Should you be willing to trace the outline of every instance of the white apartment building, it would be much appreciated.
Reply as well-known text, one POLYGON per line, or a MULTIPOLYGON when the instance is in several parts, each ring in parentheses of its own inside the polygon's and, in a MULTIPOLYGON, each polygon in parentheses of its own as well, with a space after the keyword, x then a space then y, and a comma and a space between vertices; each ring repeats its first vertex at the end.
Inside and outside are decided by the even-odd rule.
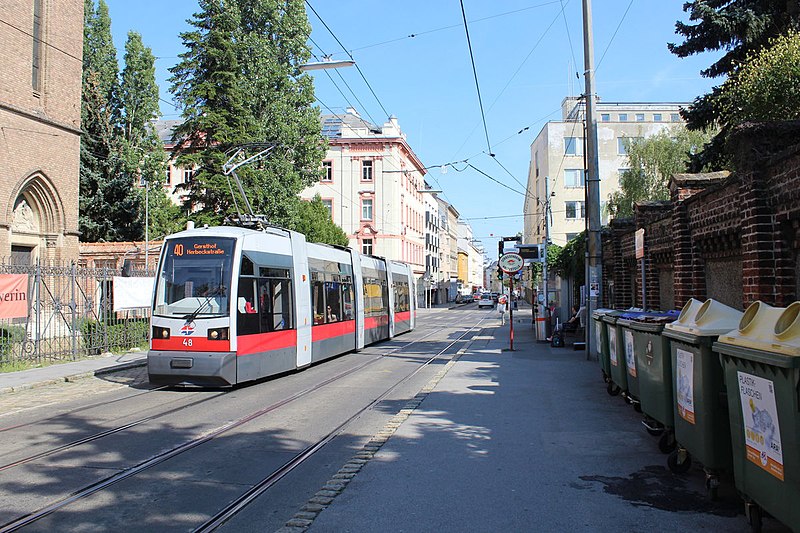
MULTIPOLYGON (((567 97, 562 102, 562 120, 547 122, 531 145, 528 185, 529 194, 524 203, 525 221, 523 235, 523 243, 543 243, 545 239, 545 202, 550 201, 551 221, 549 232, 550 242, 561 246, 585 229, 585 145, 584 104, 579 97, 567 97)), ((684 126, 678 111, 690 103, 619 103, 598 101, 596 106, 600 184, 601 216, 605 225, 608 217, 605 207, 610 194, 619 189, 619 176, 628 166, 626 147, 630 139, 650 136, 665 129, 684 126)))
MULTIPOLYGON (((362 252, 410 263, 419 282, 426 274, 425 221, 425 209, 424 177, 426 170, 411 148, 394 117, 378 128, 360 117, 351 107, 347 112, 339 115, 323 115, 322 134, 328 139, 329 145, 323 164, 326 173, 320 181, 300 193, 301 198, 311 200, 317 193, 329 208, 333 221, 342 228, 349 238, 350 246, 362 252)), ((422 298, 423 283, 418 283, 418 296, 422 298)))

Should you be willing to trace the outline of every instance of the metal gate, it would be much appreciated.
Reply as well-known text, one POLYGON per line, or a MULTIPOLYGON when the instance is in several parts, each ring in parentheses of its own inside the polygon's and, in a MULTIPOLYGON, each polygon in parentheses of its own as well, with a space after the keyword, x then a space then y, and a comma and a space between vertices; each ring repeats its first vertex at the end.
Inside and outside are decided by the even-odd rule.
MULTIPOLYGON (((28 276, 27 302, 28 310, 26 318, 0 319, 0 365, 17 362, 38 363, 74 360, 107 352, 121 352, 136 347, 146 348, 149 337, 149 308, 113 312, 113 277, 122 275, 122 269, 80 267, 73 263, 66 265, 35 265, 15 264, 16 257, 0 264, 0 274, 24 274, 28 276)), ((134 270, 125 273, 131 276, 152 276, 153 272, 134 270)))

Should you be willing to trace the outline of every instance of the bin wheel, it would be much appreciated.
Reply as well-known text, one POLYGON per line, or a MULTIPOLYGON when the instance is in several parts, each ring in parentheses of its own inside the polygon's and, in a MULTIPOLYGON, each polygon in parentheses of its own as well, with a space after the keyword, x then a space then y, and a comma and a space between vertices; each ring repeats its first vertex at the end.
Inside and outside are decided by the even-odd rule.
POLYGON ((759 505, 753 502, 745 502, 745 512, 752 531, 755 533, 760 533, 762 529, 762 511, 759 505))
POLYGON ((667 464, 670 471, 675 474, 684 474, 691 468, 692 464, 691 454, 683 448, 679 448, 672 451, 667 458, 667 464))
POLYGON ((707 472, 706 473, 706 480, 705 482, 707 490, 707 495, 710 501, 718 501, 718 491, 720 483, 718 474, 707 472))
POLYGON ((671 453, 676 448, 677 444, 672 431, 665 431, 660 438, 658 443, 659 449, 662 453, 667 454, 671 453))
POLYGON ((656 428, 646 427, 646 431, 647 431, 649 435, 656 437, 656 436, 660 436, 665 432, 664 428, 656 428))
POLYGON ((607 386, 607 393, 612 396, 616 396, 620 394, 621 390, 621 389, 612 382, 610 380, 607 386))

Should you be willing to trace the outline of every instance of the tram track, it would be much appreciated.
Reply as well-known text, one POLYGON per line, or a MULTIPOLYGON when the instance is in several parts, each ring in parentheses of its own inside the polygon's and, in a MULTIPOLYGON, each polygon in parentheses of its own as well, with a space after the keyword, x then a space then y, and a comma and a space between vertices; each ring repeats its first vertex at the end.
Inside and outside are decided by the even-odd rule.
MULTIPOLYGON (((67 506, 180 455, 297 400, 376 363, 386 357, 390 357, 441 332, 443 328, 437 324, 431 324, 431 331, 425 335, 371 357, 362 363, 306 388, 268 406, 236 420, 207 431, 193 439, 186 441, 94 483, 74 491, 67 496, 42 507, 26 515, 13 520, 0 527, 0 533, 16 531, 29 525, 67 506)), ((252 498, 262 493, 341 432, 343 428, 378 403, 400 385, 408 380, 461 340, 470 332, 474 330, 473 326, 420 366, 342 424, 320 441, 304 450, 298 456, 257 484, 261 488, 252 498)), ((167 413, 162 413, 123 425, 48 451, 0 467, 1 471, 70 449, 134 427, 148 421, 191 407, 190 405, 174 409, 167 413)), ((196 402, 198 404, 231 392, 227 391, 219 395, 196 402)), ((448 322, 445 326, 453 327, 452 322, 448 322)))
POLYGON ((438 358, 476 328, 484 319, 482 318, 478 323, 431 357, 428 360, 384 392, 367 405, 360 409, 318 441, 307 447, 276 470, 263 478, 250 489, 219 512, 209 520, 195 529, 193 533, 209 533, 217 529, 239 513, 278 482, 278 481, 302 464, 337 436, 354 421, 376 406, 401 385, 405 383, 438 358))
MULTIPOLYGON (((4 464, 0 464, 0 472, 77 447, 100 439, 170 415, 219 397, 236 389, 230 389, 216 395, 160 413, 135 420, 76 440, 45 451, 41 452, 4 464)), ((169 384, 146 391, 108 402, 104 404, 100 402, 28 424, 21 424, 4 428, 0 428, 0 432, 34 425, 55 420, 73 414, 102 406, 107 406, 112 403, 135 399, 143 395, 172 388, 169 384)), ((381 357, 390 356, 395 353, 421 341, 436 332, 434 331, 425 336, 383 353, 377 356, 376 361, 381 357)), ((259 385, 266 380, 261 380, 247 386, 259 385)), ((357 371, 363 367, 356 367, 357 371)))

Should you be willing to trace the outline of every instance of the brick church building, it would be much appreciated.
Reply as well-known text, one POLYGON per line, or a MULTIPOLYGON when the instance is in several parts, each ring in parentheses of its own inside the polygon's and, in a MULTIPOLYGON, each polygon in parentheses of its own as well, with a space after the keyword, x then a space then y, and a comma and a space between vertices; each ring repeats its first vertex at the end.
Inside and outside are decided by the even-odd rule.
POLYGON ((29 264, 37 260, 48 261, 77 260, 79 251, 78 214, 83 24, 83 0, 2 0, 0 6, 0 69, 0 158, 0 261, 29 264))

